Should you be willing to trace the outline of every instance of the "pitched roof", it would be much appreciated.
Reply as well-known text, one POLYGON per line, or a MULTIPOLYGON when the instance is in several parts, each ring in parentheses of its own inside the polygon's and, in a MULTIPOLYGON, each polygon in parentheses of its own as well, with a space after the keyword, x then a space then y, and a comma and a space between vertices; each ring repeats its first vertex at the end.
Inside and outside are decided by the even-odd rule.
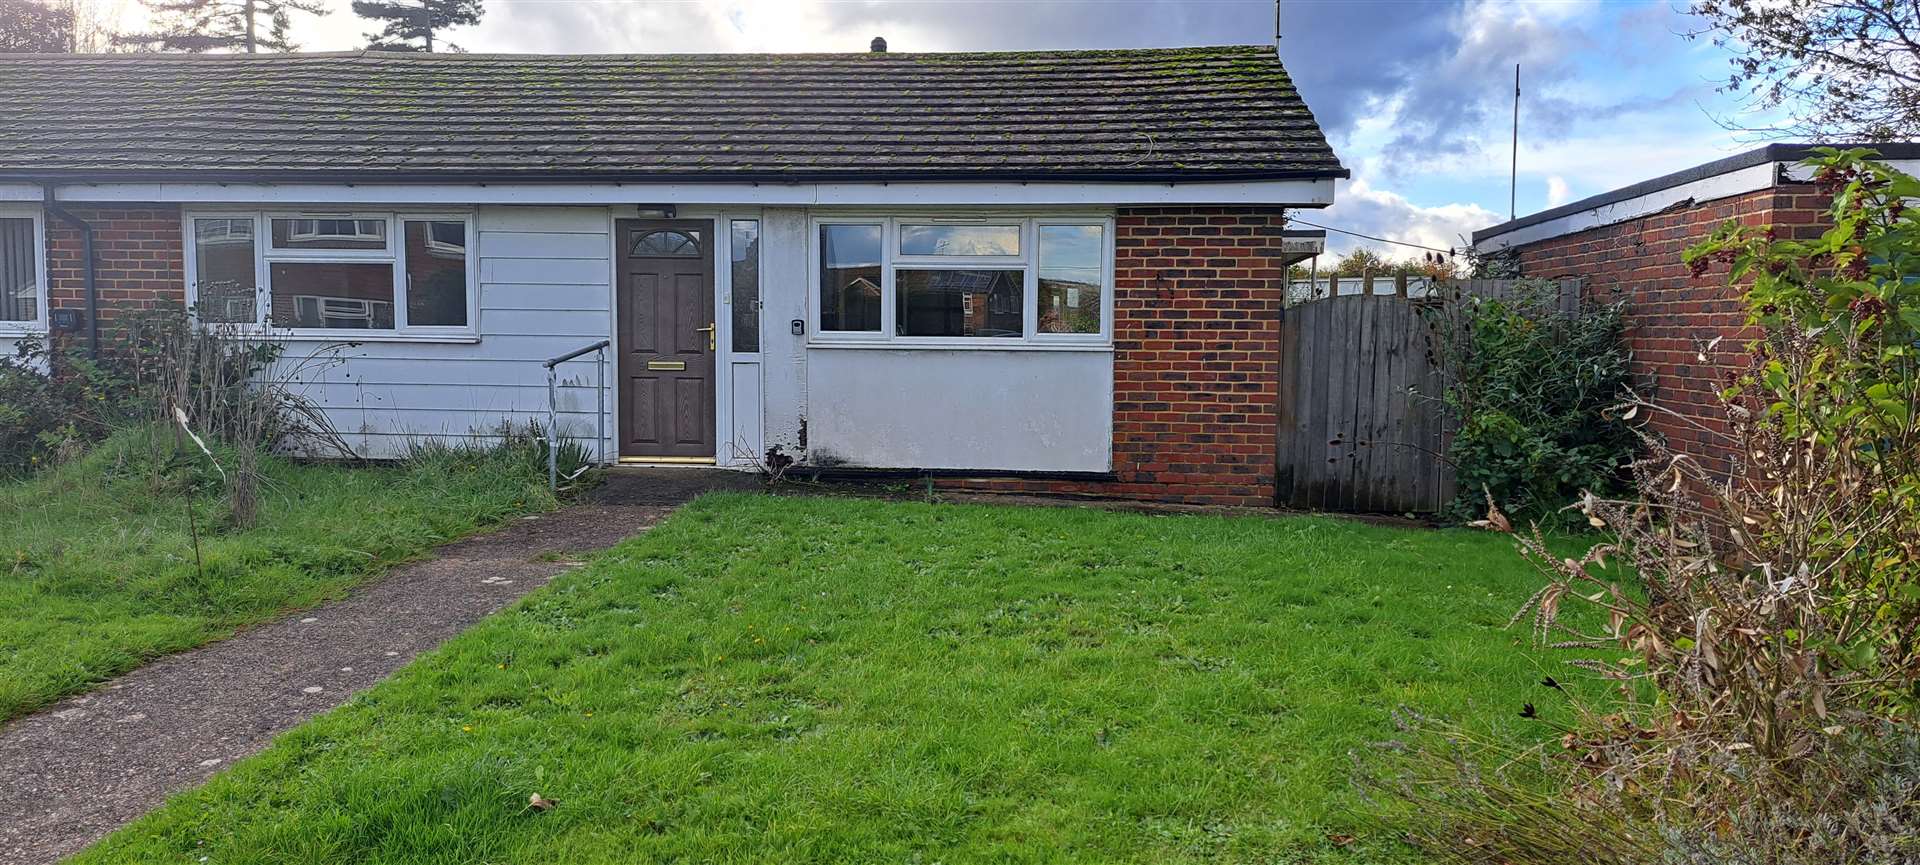
POLYGON ((480 55, 368 52, 292 55, 0 55, 0 176, 46 178, 652 180, 998 180, 1189 181, 1342 177, 1346 174, 1270 46, 1187 49, 934 54, 480 55))

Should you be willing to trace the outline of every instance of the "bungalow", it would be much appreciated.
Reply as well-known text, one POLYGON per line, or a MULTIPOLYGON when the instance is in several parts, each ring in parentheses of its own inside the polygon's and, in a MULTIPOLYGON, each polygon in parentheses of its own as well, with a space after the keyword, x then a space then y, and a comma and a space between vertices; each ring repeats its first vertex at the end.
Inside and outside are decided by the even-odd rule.
POLYGON ((1202 502, 1268 504, 1274 492, 1278 322, 1284 294, 1284 210, 1329 206, 1343 169, 1271 47, 954 54, 890 54, 880 39, 867 54, 508 56, 361 52, 278 56, 0 55, 0 345, 29 332, 85 340, 132 309, 183 303, 202 321, 274 329, 296 357, 350 340, 341 362, 313 369, 306 390, 364 457, 394 456, 415 438, 485 436, 502 422, 545 419, 545 360, 610 339, 604 390, 591 355, 560 365, 562 423, 606 461, 752 465, 774 446, 803 465, 928 470, 980 485, 1202 502))
MULTIPOLYGON (((1509 261, 1530 278, 1580 277, 1590 298, 1623 305, 1634 373, 1665 410, 1649 418, 1647 427, 1676 452, 1690 455, 1712 467, 1724 470, 1736 464, 1722 437, 1727 422, 1717 394, 1731 372, 1742 368, 1750 332, 1739 292, 1728 288, 1724 263, 1697 277, 1682 263, 1683 252, 1729 221, 1774 226, 1783 239, 1815 238, 1831 227, 1825 216, 1831 200, 1813 183, 1813 171, 1802 162, 1814 154, 1815 145, 1778 142, 1475 231, 1472 240, 1479 255, 1509 261)), ((1920 171, 1920 142, 1866 144, 1903 171, 1920 171)))

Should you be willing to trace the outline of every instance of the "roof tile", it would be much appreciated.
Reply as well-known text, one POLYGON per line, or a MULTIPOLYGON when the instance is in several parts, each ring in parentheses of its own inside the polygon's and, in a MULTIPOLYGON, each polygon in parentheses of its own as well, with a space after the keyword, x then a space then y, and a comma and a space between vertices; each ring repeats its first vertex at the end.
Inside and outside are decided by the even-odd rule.
POLYGON ((1183 49, 948 54, 682 55, 478 55, 369 52, 278 55, 0 55, 0 176, 57 177, 433 178, 822 180, 953 179, 1203 180, 1345 176, 1345 172, 1270 46, 1183 49))

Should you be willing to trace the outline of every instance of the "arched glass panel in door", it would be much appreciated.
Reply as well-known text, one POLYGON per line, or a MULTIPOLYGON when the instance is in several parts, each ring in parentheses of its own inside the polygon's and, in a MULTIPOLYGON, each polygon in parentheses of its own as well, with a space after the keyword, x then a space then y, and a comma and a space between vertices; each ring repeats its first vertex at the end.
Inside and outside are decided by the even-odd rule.
POLYGON ((637 233, 630 249, 630 255, 645 257, 697 257, 701 256, 700 233, 696 230, 666 229, 656 229, 637 233))

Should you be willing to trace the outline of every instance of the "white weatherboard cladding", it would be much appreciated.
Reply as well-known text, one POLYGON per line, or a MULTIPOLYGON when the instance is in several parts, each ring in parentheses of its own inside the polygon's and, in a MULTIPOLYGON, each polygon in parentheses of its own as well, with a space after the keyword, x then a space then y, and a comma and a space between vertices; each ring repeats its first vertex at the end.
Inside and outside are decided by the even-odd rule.
POLYGON ((1113 359, 1111 351, 936 350, 834 347, 809 351, 805 365, 810 463, 889 468, 1104 472, 1110 469, 1113 359))
MULTIPOLYGON (((311 366, 299 389, 322 409, 361 457, 386 458, 404 455, 410 443, 429 438, 464 440, 487 437, 504 422, 546 424, 547 396, 544 360, 607 337, 611 331, 611 244, 607 209, 602 207, 480 207, 474 215, 479 271, 478 339, 446 342, 371 341, 336 350, 342 362, 311 366)), ((588 443, 595 437, 596 374, 593 354, 560 367, 561 431, 588 443)), ((290 340, 284 368, 332 343, 290 340)), ((607 407, 612 412, 613 355, 609 353, 607 407)))

